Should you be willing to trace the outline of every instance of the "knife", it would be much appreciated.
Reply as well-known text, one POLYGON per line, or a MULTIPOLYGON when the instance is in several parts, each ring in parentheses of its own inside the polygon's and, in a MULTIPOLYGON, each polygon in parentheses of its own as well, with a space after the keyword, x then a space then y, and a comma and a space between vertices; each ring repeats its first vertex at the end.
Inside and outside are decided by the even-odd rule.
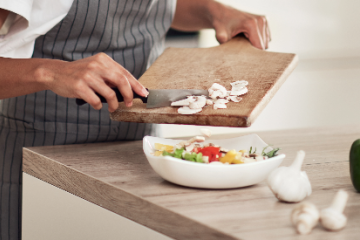
MULTIPOLYGON (((150 109, 151 108, 155 108, 169 106, 171 105, 171 102, 180 100, 192 95, 198 96, 202 95, 209 96, 208 90, 192 89, 147 89, 149 93, 147 97, 141 96, 134 92, 132 97, 141 99, 143 103, 146 103, 146 108, 150 109)), ((120 103, 124 101, 123 97, 120 92, 117 88, 112 88, 115 92, 117 98, 120 103)), ((81 99, 76 99, 77 105, 82 105, 87 103, 81 99)), ((96 93, 101 100, 101 102, 106 103, 106 99, 102 96, 96 93)))

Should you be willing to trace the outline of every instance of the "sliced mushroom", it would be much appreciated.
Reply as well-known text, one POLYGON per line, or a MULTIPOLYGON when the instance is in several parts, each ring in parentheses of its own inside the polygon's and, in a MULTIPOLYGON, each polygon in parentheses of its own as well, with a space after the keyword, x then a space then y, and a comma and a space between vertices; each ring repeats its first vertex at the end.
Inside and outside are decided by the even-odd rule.
POLYGON ((202 108, 194 109, 190 109, 190 108, 186 106, 182 106, 184 107, 181 107, 178 109, 178 113, 186 115, 190 114, 194 114, 202 111, 202 108))
POLYGON ((189 103, 189 108, 192 109, 196 109, 203 108, 206 104, 206 100, 207 100, 205 96, 196 96, 194 97, 195 101, 189 103))
POLYGON ((230 95, 237 96, 239 96, 247 93, 248 91, 247 87, 246 87, 248 84, 248 82, 244 80, 240 80, 242 81, 238 81, 231 83, 232 87, 232 89, 230 95))
POLYGON ((228 100, 224 99, 218 99, 214 101, 214 104, 225 104, 229 102, 228 100))
POLYGON ((216 99, 218 100, 214 101, 213 109, 222 109, 227 108, 226 105, 226 103, 230 102, 229 101, 225 99, 216 99))
POLYGON ((202 156, 202 160, 206 163, 209 163, 209 157, 207 156, 202 156))
POLYGON ((213 109, 223 109, 227 108, 226 104, 225 104, 217 103, 219 104, 214 104, 213 107, 213 109))
POLYGON ((187 141, 182 141, 178 143, 175 145, 176 150, 177 149, 180 149, 184 147, 187 143, 187 141))
POLYGON ((248 90, 245 86, 244 88, 237 90, 232 90, 230 95, 233 96, 238 96, 246 94, 248 91, 248 90))
POLYGON ((226 97, 227 93, 227 91, 225 87, 217 83, 215 83, 208 89, 210 98, 214 99, 218 98, 222 98, 226 97))
POLYGON ((200 131, 202 134, 203 135, 206 137, 210 137, 211 135, 211 130, 209 129, 204 128, 200 129, 200 131))
POLYGON ((184 99, 172 102, 171 105, 172 106, 189 106, 189 105, 191 102, 195 102, 196 101, 195 96, 189 96, 185 99, 184 99))
POLYGON ((229 150, 221 147, 220 150, 220 152, 225 153, 227 153, 229 150))
POLYGON ((189 152, 190 152, 194 149, 195 145, 196 144, 191 144, 187 146, 185 146, 185 150, 189 152))
POLYGON ((235 90, 240 89, 247 86, 248 84, 248 82, 244 80, 238 80, 238 81, 231 83, 230 83, 232 87, 232 90, 235 90))
POLYGON ((206 101, 206 105, 213 105, 214 103, 212 100, 208 99, 206 101))
POLYGON ((230 96, 226 97, 226 100, 235 102, 239 102, 243 99, 241 97, 237 96, 230 96))
POLYGON ((190 143, 199 142, 204 142, 205 140, 206 139, 202 136, 196 136, 187 141, 190 143))

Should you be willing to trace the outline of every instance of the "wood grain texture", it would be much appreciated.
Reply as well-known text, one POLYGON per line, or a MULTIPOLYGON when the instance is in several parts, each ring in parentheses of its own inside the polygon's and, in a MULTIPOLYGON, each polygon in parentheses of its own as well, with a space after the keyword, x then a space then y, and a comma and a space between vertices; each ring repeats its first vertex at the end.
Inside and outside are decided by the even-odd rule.
POLYGON ((214 110, 211 106, 205 107, 202 112, 191 115, 182 115, 177 113, 177 108, 171 107, 166 107, 151 109, 146 109, 146 105, 139 100, 135 100, 133 107, 127 108, 122 102, 116 111, 110 114, 111 119, 119 121, 135 122, 179 124, 204 125, 239 127, 249 127, 264 108, 297 64, 297 56, 293 54, 262 51, 252 46, 245 38, 237 37, 226 43, 216 47, 208 48, 168 48, 164 52, 144 74, 139 80, 144 86, 150 89, 209 89, 214 82, 221 84, 231 91, 230 83, 239 80, 245 80, 249 82, 248 88, 249 92, 243 96, 243 100, 238 103, 231 102, 227 104, 227 108, 214 110))
MULTIPOLYGON (((290 213, 296 204, 281 203, 275 198, 264 182, 250 187, 226 190, 206 190, 182 187, 169 183, 162 179, 152 170, 143 153, 141 141, 59 146, 24 148, 23 171, 42 180, 105 208, 175 239, 318 239, 357 239, 360 233, 360 194, 355 192, 350 180, 348 158, 351 143, 360 136, 360 125, 342 128, 304 129, 259 133, 260 137, 266 142, 282 148, 281 152, 287 156, 282 165, 290 165, 299 149, 305 150, 306 156, 303 168, 307 173, 312 184, 313 194, 305 200, 313 202, 321 209, 329 206, 336 190, 343 189, 349 192, 349 201, 345 210, 348 220, 346 228, 339 232, 327 232, 319 224, 310 235, 302 236, 297 234, 289 219, 290 213)), ((228 136, 216 136, 222 138, 228 136)))

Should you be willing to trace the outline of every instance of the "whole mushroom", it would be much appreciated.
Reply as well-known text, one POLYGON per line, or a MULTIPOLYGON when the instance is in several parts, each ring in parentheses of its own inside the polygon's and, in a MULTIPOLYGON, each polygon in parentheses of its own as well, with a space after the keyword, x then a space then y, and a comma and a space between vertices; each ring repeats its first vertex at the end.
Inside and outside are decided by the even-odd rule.
POLYGON ((319 212, 316 206, 313 204, 309 202, 302 202, 294 208, 291 214, 291 220, 292 222, 295 226, 298 233, 303 234, 309 234, 314 227, 318 224, 319 218, 319 212))
POLYGON ((343 213, 345 207, 348 199, 348 193, 343 190, 339 190, 336 194, 330 207, 329 207, 320 211, 320 220, 323 227, 328 230, 333 231, 337 231, 345 227, 347 220, 346 216, 343 213))

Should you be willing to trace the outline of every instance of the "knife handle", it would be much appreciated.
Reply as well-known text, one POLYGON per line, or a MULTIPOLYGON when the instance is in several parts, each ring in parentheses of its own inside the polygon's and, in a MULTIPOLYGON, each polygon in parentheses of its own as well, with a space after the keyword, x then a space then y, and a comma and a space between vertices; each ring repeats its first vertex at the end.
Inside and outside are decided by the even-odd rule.
MULTIPOLYGON (((115 91, 118 102, 123 102, 124 100, 124 99, 119 90, 117 89, 119 88, 112 88, 113 91, 115 91)), ((133 98, 137 98, 141 99, 143 103, 147 103, 147 97, 144 97, 139 95, 133 91, 133 98)), ((77 98, 76 100, 76 104, 80 106, 85 104, 88 102, 86 102, 82 99, 77 98)), ((100 94, 96 93, 96 94, 100 99, 102 103, 107 103, 106 99, 102 96, 100 94)))

